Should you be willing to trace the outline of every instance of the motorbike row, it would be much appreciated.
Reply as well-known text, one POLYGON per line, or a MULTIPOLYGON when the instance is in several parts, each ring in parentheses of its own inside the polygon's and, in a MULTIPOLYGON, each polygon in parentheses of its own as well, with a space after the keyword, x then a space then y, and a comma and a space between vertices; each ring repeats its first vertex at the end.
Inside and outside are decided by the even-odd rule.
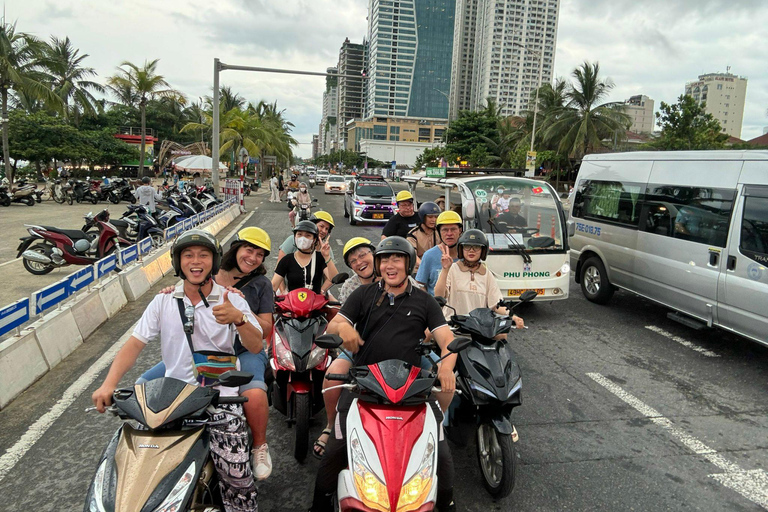
POLYGON ((22 179, 15 183, 13 191, 9 191, 9 184, 6 178, 0 186, 0 206, 9 206, 13 203, 22 203, 32 207, 36 203, 40 203, 45 199, 51 199, 60 204, 66 203, 71 204, 86 201, 96 204, 100 201, 108 201, 115 204, 125 201, 135 205, 137 200, 133 193, 136 187, 126 178, 112 178, 107 184, 100 180, 95 180, 88 178, 87 180, 65 179, 58 179, 46 180, 46 185, 39 190, 34 184, 22 179))
MULTIPOLYGON (((268 379, 270 402, 294 431, 293 456, 301 462, 309 450, 311 418, 323 409, 322 379, 337 381, 355 397, 346 421, 348 468, 339 475, 336 498, 339 511, 433 511, 437 492, 437 445, 441 430, 428 402, 437 390, 437 363, 428 371, 396 359, 352 368, 344 375, 325 375, 333 354, 341 348, 342 340, 336 335, 323 334, 329 322, 338 311, 339 303, 303 287, 276 298, 274 327, 267 343, 272 380, 268 379)), ((174 510, 222 510, 205 427, 220 404, 245 402, 245 397, 221 397, 212 388, 192 386, 171 378, 163 378, 116 391, 110 412, 125 420, 103 453, 86 500, 85 511, 112 511, 129 495, 133 510, 169 511, 174 510), (151 482, 135 475, 154 475, 151 482)), ((501 300, 498 305, 509 308, 509 316, 499 316, 488 308, 479 308, 466 315, 452 315, 449 323, 457 336, 448 348, 458 354, 456 395, 444 421, 446 437, 462 446, 475 437, 477 457, 486 490, 496 499, 510 495, 515 483, 517 433, 512 422, 512 410, 522 403, 522 374, 505 335, 514 327, 511 310, 537 296, 532 290, 515 299, 501 300)), ((250 382, 251 374, 232 371, 223 375, 221 385, 240 386, 250 382)), ((418 350, 422 356, 437 350, 434 344, 423 343, 418 350)), ((341 273, 332 280, 337 286, 349 276, 341 273)), ((439 303, 450 308, 441 297, 439 303)))
POLYGON ((84 216, 85 223, 80 230, 63 229, 52 226, 25 224, 29 235, 22 238, 17 250, 17 257, 21 257, 24 268, 33 275, 45 275, 57 268, 69 265, 90 265, 120 249, 127 247, 147 237, 151 237, 154 248, 165 242, 164 230, 220 203, 206 187, 195 188, 194 193, 186 194, 175 187, 165 190, 163 201, 158 202, 158 209, 153 215, 142 205, 130 204, 119 219, 111 219, 107 208, 94 215, 91 211, 84 216))

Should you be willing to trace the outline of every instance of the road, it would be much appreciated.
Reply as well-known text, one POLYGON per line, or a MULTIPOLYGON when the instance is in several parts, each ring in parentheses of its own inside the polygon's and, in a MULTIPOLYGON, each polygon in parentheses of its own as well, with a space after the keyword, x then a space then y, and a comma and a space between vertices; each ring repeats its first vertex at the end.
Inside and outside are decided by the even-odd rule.
MULTIPOLYGON (((609 306, 597 306, 585 300, 574 281, 569 301, 530 305, 520 313, 531 327, 510 337, 524 376, 523 405, 516 409, 515 423, 519 433, 517 486, 509 498, 495 503, 483 490, 473 444, 464 448, 452 446, 457 476, 456 493, 459 511, 646 510, 719 510, 740 511, 768 509, 768 403, 768 349, 719 331, 692 331, 667 319, 665 309, 635 296, 619 291, 609 306)), ((106 372, 93 365, 133 324, 152 295, 148 294, 100 330, 67 359, 0 414, 0 480, 1 510, 79 511, 99 455, 117 425, 116 418, 82 413, 106 372)), ((268 437, 274 462, 274 474, 259 486, 261 510, 280 512, 307 510, 317 461, 312 458, 300 465, 290 457, 291 432, 279 414, 271 410, 268 437)), ((275 249, 288 233, 287 208, 267 202, 262 192, 251 200, 256 211, 246 223, 268 229, 275 249)), ((337 225, 332 234, 337 266, 342 267, 341 244, 355 234, 377 239, 379 228, 346 225, 342 216, 341 197, 320 196, 320 205, 334 215, 337 225)), ((160 357, 156 343, 143 352, 136 368, 123 380, 126 385, 160 357)), ((324 417, 321 413, 312 429, 319 435, 324 417)), ((169 276, 154 288, 174 282, 169 276)))

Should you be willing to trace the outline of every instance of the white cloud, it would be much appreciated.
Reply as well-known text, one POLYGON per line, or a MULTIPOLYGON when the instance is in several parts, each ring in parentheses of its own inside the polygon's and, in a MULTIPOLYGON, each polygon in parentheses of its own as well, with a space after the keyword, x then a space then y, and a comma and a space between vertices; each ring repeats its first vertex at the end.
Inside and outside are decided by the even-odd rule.
MULTIPOLYGON (((211 93, 214 56, 230 64, 321 71, 336 64, 339 49, 346 36, 353 42, 361 42, 366 32, 367 0, 166 0, 162 2, 143 0, 51 0, 45 1, 7 0, 6 19, 18 21, 18 29, 47 39, 50 35, 69 36, 81 52, 90 54, 87 64, 95 68, 102 79, 114 73, 121 61, 142 62, 146 59, 160 58, 159 70, 171 84, 193 99, 211 93)), ((657 102, 673 102, 683 91, 684 83, 705 72, 724 71, 730 64, 733 73, 749 77, 742 138, 758 137, 768 122, 768 70, 765 65, 762 28, 768 25, 768 1, 756 0, 562 0, 555 70, 558 76, 565 76, 583 60, 599 61, 603 72, 616 83, 611 100, 622 100, 634 94, 647 94, 657 102)), ((323 78, 228 71, 221 74, 221 85, 229 85, 251 101, 276 101, 296 127, 293 135, 301 142, 309 142, 318 128, 324 84, 323 78)), ((310 144, 301 144, 296 153, 302 156, 310 155, 310 144)))

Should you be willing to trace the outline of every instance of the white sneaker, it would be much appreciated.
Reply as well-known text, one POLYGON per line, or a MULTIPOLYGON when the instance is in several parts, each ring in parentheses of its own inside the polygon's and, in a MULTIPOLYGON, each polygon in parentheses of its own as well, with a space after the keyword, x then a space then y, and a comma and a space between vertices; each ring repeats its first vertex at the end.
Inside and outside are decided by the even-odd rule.
POLYGON ((253 473, 256 479, 260 481, 264 480, 270 476, 272 471, 272 461, 267 443, 265 443, 257 448, 253 449, 251 453, 252 457, 253 473))

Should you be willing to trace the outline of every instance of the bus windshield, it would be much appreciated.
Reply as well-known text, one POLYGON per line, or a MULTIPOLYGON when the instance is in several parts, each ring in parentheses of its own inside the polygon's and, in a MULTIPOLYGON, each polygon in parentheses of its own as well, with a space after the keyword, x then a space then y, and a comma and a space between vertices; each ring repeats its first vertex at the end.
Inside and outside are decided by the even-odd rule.
POLYGON ((563 230, 559 207, 559 199, 552 194, 548 186, 510 177, 495 177, 464 181, 475 203, 475 220, 488 237, 491 251, 517 251, 524 249, 529 252, 546 252, 564 249, 563 230))

